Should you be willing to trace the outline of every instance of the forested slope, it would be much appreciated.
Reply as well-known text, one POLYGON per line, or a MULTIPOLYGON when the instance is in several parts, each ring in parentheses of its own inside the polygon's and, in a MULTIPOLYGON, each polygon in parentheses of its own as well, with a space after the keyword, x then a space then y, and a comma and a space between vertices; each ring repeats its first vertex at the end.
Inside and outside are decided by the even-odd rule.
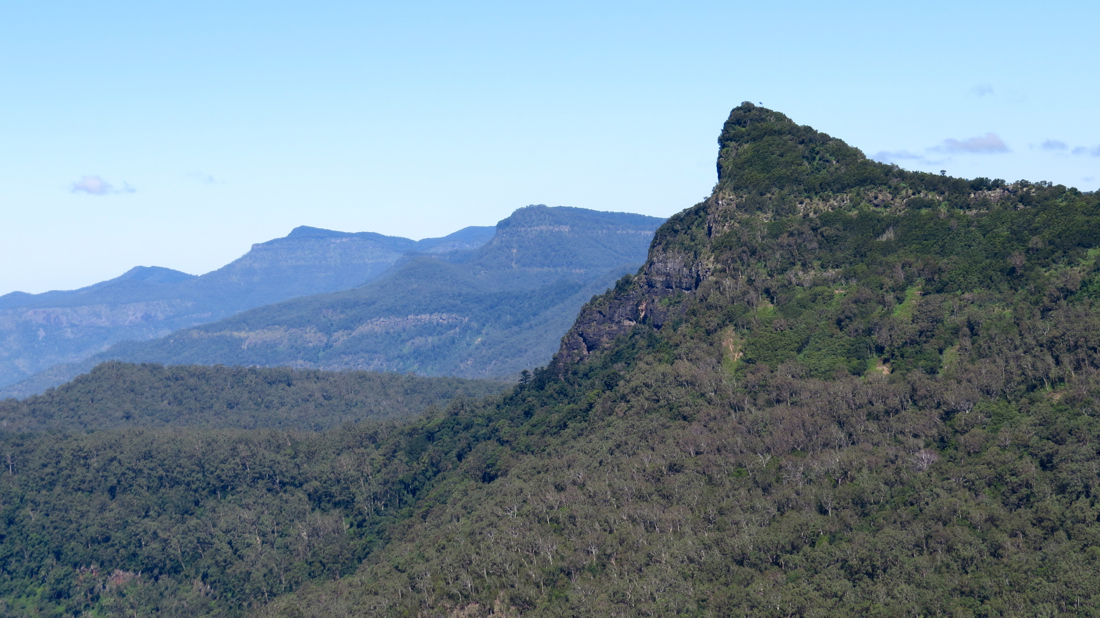
MULTIPOLYGON (((311 585, 267 610, 266 615, 334 615, 357 612, 398 615, 778 615, 1093 615, 1100 612, 1100 542, 1098 393, 1100 198, 1060 186, 949 178, 913 173, 867 161, 855 148, 748 103, 733 111, 720 139, 720 181, 711 199, 674 217, 657 234, 645 269, 586 306, 551 367, 503 400, 421 427, 430 448, 418 460, 427 487, 416 500, 417 514, 394 527, 393 540, 346 581, 311 585)), ((409 427, 408 445, 421 438, 409 427)))
POLYGON ((71 436, 49 433, 8 435, 3 442, 2 592, 8 612, 278 616, 697 615, 1100 615, 1100 422, 1100 263, 1100 198, 1065 187, 927 175, 870 162, 858 150, 769 110, 745 104, 732 111, 720 137, 719 183, 710 199, 675 216, 657 232, 644 268, 585 306, 551 364, 501 396, 454 402, 443 412, 405 424, 367 424, 324 432, 111 431, 71 436))
POLYGON ((252 429, 271 428, 319 431, 369 420, 409 419, 432 406, 442 406, 456 397, 476 399, 499 392, 505 385, 500 382, 358 371, 328 372, 282 368, 251 368, 216 366, 169 366, 107 362, 66 384, 25 400, 0 399, 0 431, 17 432, 48 430, 67 431, 183 427, 217 429, 252 429))

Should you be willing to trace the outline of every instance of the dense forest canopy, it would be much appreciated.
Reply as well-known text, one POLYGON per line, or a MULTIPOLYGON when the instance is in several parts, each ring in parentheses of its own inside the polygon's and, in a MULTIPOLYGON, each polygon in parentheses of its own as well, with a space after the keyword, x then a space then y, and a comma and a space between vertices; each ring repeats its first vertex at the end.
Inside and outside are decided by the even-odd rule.
POLYGON ((585 306, 551 364, 498 396, 453 401, 445 410, 405 423, 351 425, 325 432, 178 430, 12 434, 4 437, 2 592, 9 613, 314 616, 663 615, 719 616, 934 615, 1100 615, 1100 354, 1100 197, 1051 184, 940 177, 874 163, 843 143, 763 108, 744 103, 732 112, 720 138, 719 182, 712 197, 670 219, 656 234, 646 266, 585 306))
POLYGON ((442 407, 456 397, 477 399, 500 391, 505 385, 499 382, 448 377, 431 377, 359 371, 335 372, 273 368, 208 366, 169 366, 108 362, 62 386, 23 400, 0 400, 0 431, 19 432, 48 429, 63 431, 86 431, 111 429, 185 427, 217 429, 291 429, 319 431, 369 420, 408 419, 433 406, 442 407))

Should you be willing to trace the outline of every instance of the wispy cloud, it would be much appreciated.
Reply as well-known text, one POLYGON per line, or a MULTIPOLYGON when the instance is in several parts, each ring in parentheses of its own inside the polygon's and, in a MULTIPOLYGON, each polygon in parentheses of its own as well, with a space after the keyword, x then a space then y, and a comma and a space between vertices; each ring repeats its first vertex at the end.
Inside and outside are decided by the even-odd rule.
POLYGON ((953 153, 990 154, 1009 152, 1009 148, 1000 137, 994 133, 990 132, 982 136, 973 137, 961 140, 953 138, 945 139, 940 146, 937 146, 934 150, 953 153))
POLYGON ((989 96, 995 93, 992 85, 988 84, 982 84, 975 86, 971 91, 976 95, 980 97, 989 96))
MULTIPOLYGON (((963 139, 947 138, 938 145, 926 148, 921 152, 913 152, 908 150, 886 151, 880 151, 869 157, 874 160, 885 163, 903 164, 907 162, 922 165, 942 165, 952 160, 950 156, 943 156, 954 154, 988 154, 1009 152, 1009 147, 997 134, 990 132, 984 135, 963 139)), ((1049 140, 1042 145, 1045 149, 1056 148, 1062 143, 1054 140, 1049 140)), ((1061 148, 1068 148, 1063 143, 1061 148)))
MULTIPOLYGON (((1049 139, 1039 144, 1038 148, 1045 151, 1060 153, 1066 153, 1077 156, 1091 156, 1100 157, 1100 146, 1089 147, 1083 146, 1072 146, 1060 140, 1049 139)), ((1031 145, 1030 148, 1034 149, 1035 145, 1031 145)))
POLYGON ((70 191, 74 193, 85 193, 91 195, 101 196, 110 194, 123 193, 132 193, 137 190, 124 181, 122 188, 117 188, 101 177, 97 175, 93 176, 84 176, 78 181, 70 183, 70 191))
POLYGON ((194 172, 186 174, 186 177, 205 184, 221 184, 221 180, 216 178, 211 174, 200 172, 194 172))
POLYGON ((880 151, 869 157, 873 160, 884 163, 915 162, 923 164, 939 164, 945 162, 941 159, 932 159, 924 155, 904 150, 897 151, 880 151))
POLYGON ((921 155, 904 150, 898 151, 879 151, 870 158, 880 161, 909 160, 921 160, 925 158, 921 155))

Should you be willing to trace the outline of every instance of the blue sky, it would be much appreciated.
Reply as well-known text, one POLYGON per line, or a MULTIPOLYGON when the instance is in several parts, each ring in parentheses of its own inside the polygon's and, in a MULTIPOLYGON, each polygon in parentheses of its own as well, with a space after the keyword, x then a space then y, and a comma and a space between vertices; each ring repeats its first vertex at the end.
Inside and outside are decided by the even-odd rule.
POLYGON ((299 225, 420 237, 444 235, 467 225, 491 225, 522 205, 540 203, 668 216, 703 199, 714 185, 715 138, 730 109, 745 100, 756 101, 898 165, 968 177, 1045 180, 1095 191, 1100 184, 1100 79, 1094 42, 1100 4, 1081 2, 926 2, 922 3, 710 2, 403 3, 287 2, 70 2, 6 0, 0 29, 0 293, 75 288, 115 276, 136 265, 160 265, 200 275, 299 225))

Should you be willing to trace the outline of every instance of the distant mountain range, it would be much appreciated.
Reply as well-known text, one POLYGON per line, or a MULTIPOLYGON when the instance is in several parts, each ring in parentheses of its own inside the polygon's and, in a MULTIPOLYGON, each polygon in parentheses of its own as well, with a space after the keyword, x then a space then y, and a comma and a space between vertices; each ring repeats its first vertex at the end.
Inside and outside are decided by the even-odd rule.
POLYGON ((153 277, 179 289, 208 277, 224 290, 238 290, 250 303, 199 324, 192 309, 129 329, 140 334, 124 342, 118 337, 81 358, 41 369, 36 375, 0 390, 0 396, 28 396, 62 383, 106 360, 176 364, 267 366, 324 369, 412 372, 422 375, 479 378, 506 377, 548 361, 582 305, 643 263, 652 235, 664 219, 633 214, 600 212, 577 208, 529 206, 500 222, 490 240, 482 228, 468 228, 445 238, 416 242, 370 234, 347 234, 299 227, 286 238, 256 246, 248 255, 215 273, 192 279, 165 269, 148 269, 80 291, 54 294, 105 294, 108 289, 137 287, 137 283, 124 283, 138 276, 153 277), (363 285, 333 292, 354 285, 357 268, 363 285), (308 295, 311 285, 329 293, 308 295), (282 299, 268 291, 278 286, 282 299), (277 271, 286 279, 276 286, 277 271))
POLYGON ((346 289, 378 277, 404 256, 416 253, 453 254, 475 249, 493 237, 494 227, 469 227, 445 237, 418 241, 372 233, 346 233, 302 226, 294 229, 288 236, 254 245, 247 254, 219 269, 198 277, 161 267, 137 267, 116 278, 73 291, 54 291, 35 295, 15 292, 0 297, 0 388, 60 363, 79 362, 121 341, 153 339, 181 329, 221 319, 247 309, 296 297, 346 289))

